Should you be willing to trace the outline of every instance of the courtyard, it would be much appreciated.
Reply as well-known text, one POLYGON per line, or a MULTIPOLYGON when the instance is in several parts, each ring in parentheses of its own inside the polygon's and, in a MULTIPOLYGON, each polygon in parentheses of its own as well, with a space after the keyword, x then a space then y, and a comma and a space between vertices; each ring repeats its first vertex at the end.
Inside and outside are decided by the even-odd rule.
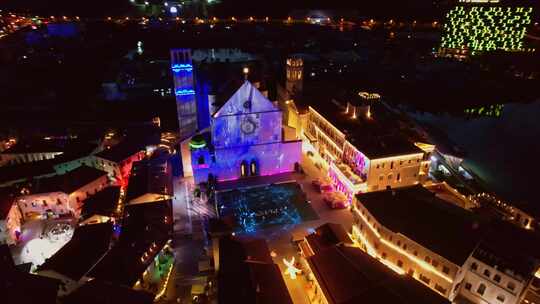
POLYGON ((285 183, 265 185, 231 190, 217 193, 216 198, 220 217, 225 220, 230 220, 234 222, 234 226, 240 231, 250 233, 275 225, 293 225, 304 221, 317 220, 318 216, 309 203, 307 197, 298 183, 294 182, 285 182, 285 183))

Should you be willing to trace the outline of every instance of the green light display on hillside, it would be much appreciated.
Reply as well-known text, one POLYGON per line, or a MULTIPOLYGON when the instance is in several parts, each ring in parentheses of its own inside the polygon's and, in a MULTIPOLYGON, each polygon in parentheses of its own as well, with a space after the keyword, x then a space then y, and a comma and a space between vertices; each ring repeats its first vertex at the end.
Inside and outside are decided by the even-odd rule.
POLYGON ((527 27, 531 22, 532 7, 475 6, 461 5, 453 8, 447 15, 447 21, 444 28, 441 45, 441 50, 448 49, 463 50, 468 49, 471 55, 481 52, 498 50, 511 51, 534 51, 523 46, 523 39, 526 33, 527 27))

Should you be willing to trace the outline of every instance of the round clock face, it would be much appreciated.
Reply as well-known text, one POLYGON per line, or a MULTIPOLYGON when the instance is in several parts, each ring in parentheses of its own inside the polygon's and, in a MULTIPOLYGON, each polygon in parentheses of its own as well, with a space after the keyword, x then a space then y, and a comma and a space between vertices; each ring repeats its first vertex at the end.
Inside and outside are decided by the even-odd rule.
POLYGON ((256 127, 256 125, 253 121, 249 120, 244 120, 241 125, 241 129, 244 134, 251 134, 255 131, 256 127))

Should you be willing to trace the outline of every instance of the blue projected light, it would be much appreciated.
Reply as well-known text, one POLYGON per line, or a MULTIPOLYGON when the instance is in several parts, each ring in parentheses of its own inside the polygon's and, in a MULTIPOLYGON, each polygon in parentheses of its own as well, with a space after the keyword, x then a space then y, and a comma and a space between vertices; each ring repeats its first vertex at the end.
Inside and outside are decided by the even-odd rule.
POLYGON ((192 89, 178 89, 180 90, 176 90, 175 95, 177 96, 181 96, 194 95, 195 93, 196 92, 192 89))
POLYGON ((179 73, 177 72, 184 71, 191 72, 193 70, 193 66, 190 64, 175 64, 171 67, 173 71, 174 72, 179 73))

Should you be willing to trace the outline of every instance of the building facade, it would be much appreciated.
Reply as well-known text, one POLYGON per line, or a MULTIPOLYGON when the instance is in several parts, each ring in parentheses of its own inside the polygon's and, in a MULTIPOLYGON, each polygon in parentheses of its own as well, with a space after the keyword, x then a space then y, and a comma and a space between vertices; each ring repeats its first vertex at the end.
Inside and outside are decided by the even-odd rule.
POLYGON ((192 166, 196 183, 206 181, 210 175, 220 181, 237 179, 242 177, 268 175, 293 171, 301 156, 301 140, 284 141, 282 133, 282 112, 253 86, 250 82, 246 81, 222 107, 212 116, 209 139, 201 139, 190 142, 192 166))
POLYGON ((531 52, 535 50, 528 48, 523 44, 527 28, 531 22, 533 11, 533 6, 516 6, 502 3, 510 1, 488 0, 469 0, 460 2, 447 13, 440 47, 438 52, 439 56, 463 59, 480 53, 498 50, 512 52, 531 52))
POLYGON ((6 192, 2 191, 0 199, 0 244, 5 244, 12 245, 17 243, 21 232, 21 226, 23 222, 22 217, 20 210, 14 200, 14 198, 10 192, 10 189, 5 188, 6 192))
POLYGON ((397 272, 409 275, 443 296, 457 303, 475 303, 479 304, 498 303, 520 303, 527 292, 534 291, 532 284, 540 266, 540 255, 534 246, 538 241, 538 237, 531 232, 515 226, 509 222, 487 221, 469 211, 435 197, 433 193, 420 186, 357 195, 352 209, 353 219, 351 237, 363 250, 397 272))
MULTIPOLYGON (((362 138, 354 138, 354 134, 362 131, 362 124, 357 124, 356 128, 349 126, 341 130, 337 127, 311 106, 309 108, 306 124, 303 134, 310 143, 313 148, 322 158, 326 163, 329 169, 329 174, 338 190, 344 192, 351 199, 355 193, 383 190, 388 187, 395 188, 413 185, 425 180, 429 169, 431 152, 435 149, 433 145, 418 143, 414 145, 394 136, 380 147, 373 147, 368 143, 364 143, 362 138)), ((370 107, 348 105, 344 111, 338 108, 334 111, 343 111, 342 119, 351 122, 362 116, 370 115, 370 107)), ((379 137, 380 142, 384 143, 384 137, 379 137)))
POLYGON ((42 179, 35 181, 22 189, 20 195, 15 199, 24 219, 31 219, 47 217, 54 217, 66 214, 70 214, 78 219, 81 209, 84 200, 107 186, 109 182, 106 172, 86 166, 82 166, 66 174, 42 179))

